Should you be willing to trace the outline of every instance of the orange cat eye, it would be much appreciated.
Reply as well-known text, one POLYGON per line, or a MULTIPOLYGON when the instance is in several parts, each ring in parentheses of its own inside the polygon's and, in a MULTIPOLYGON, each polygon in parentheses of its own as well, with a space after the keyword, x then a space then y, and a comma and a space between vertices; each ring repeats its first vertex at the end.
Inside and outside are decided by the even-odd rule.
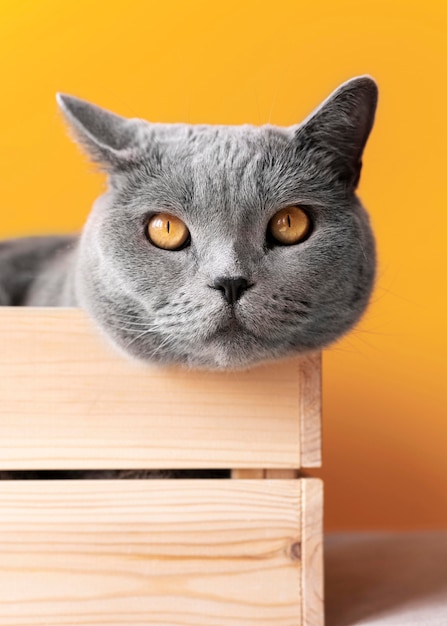
POLYGON ((310 220, 306 212, 298 206, 293 206, 280 209, 270 220, 268 226, 268 233, 276 242, 282 245, 293 245, 299 243, 305 239, 309 233, 311 226, 310 220))
POLYGON ((157 247, 162 249, 174 251, 180 249, 185 243, 189 236, 189 230, 182 220, 175 216, 165 213, 154 214, 149 221, 147 227, 147 234, 150 241, 157 247))

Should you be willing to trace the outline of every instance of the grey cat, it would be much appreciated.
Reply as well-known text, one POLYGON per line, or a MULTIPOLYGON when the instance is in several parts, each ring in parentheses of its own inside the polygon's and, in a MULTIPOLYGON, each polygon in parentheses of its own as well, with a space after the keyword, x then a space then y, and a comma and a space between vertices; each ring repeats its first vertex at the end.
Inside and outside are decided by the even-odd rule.
POLYGON ((58 94, 58 103, 75 137, 90 156, 108 175, 108 190, 95 203, 81 236, 19 238, 0 243, 0 305, 82 306, 108 338, 129 357, 166 364, 177 363, 197 368, 222 369, 248 367, 258 362, 322 348, 348 331, 364 312, 372 289, 375 271, 375 245, 368 218, 355 192, 360 176, 362 152, 372 127, 377 101, 377 86, 370 77, 357 77, 343 84, 301 124, 286 128, 271 126, 221 126, 151 123, 138 119, 126 119, 74 97, 58 94))

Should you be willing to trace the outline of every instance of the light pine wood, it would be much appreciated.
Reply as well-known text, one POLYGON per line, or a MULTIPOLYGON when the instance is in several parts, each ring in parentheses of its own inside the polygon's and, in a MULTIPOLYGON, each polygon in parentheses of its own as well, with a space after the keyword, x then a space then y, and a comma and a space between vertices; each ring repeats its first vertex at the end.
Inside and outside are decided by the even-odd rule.
POLYGON ((322 493, 320 480, 296 478, 302 462, 312 468, 320 462, 319 354, 234 373, 190 372, 178 369, 160 369, 131 362, 111 348, 79 309, 0 308, 0 469, 152 468, 229 467, 235 480, 0 481, 0 626, 134 625, 203 626, 323 626, 322 564, 322 493))
POLYGON ((302 558, 302 626, 324 626, 323 547, 323 482, 317 478, 304 478, 299 480, 302 491, 302 558))
POLYGON ((260 479, 264 478, 269 479, 293 479, 299 476, 298 470, 290 469, 252 469, 235 469, 237 470, 232 470, 231 477, 235 479, 260 479))
POLYGON ((321 353, 313 353, 300 358, 300 423, 301 445, 301 466, 310 468, 321 467, 322 434, 321 431, 321 353))
POLYGON ((77 481, 0 481, 0 624, 7 626, 58 626, 76 624, 168 626, 301 626, 302 545, 301 480, 176 480, 77 481))
POLYGON ((230 476, 234 479, 263 479, 265 476, 265 470, 261 469, 233 469, 230 476))
POLYGON ((266 469, 264 472, 264 478, 269 479, 292 479, 298 477, 298 471, 293 469, 266 469))
POLYGON ((228 373, 195 372, 178 369, 160 369, 131 362, 116 352, 96 330, 80 309, 0 307, 0 469, 22 469, 197 468, 206 467, 244 469, 272 468, 300 468, 302 458, 315 465, 319 446, 320 418, 314 383, 318 378, 318 356, 273 363, 242 372, 228 373))

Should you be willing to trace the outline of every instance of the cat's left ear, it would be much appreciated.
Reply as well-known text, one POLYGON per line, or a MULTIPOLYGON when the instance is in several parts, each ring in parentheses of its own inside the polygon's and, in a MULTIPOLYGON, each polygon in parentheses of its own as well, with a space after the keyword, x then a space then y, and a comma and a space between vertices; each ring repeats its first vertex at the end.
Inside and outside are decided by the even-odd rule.
POLYGON ((76 140, 85 150, 91 160, 97 163, 108 173, 112 173, 124 170, 137 161, 139 154, 137 138, 137 129, 144 122, 136 119, 127 119, 76 97, 58 93, 56 96, 57 102, 76 140))
POLYGON ((361 158, 367 140, 373 125, 378 97, 378 89, 374 80, 368 76, 361 76, 352 79, 343 84, 337 89, 301 124, 293 129, 295 138, 303 149, 310 148, 317 151, 318 161, 324 167, 328 167, 336 177, 346 185, 348 189, 354 191, 359 181, 362 163, 361 158))

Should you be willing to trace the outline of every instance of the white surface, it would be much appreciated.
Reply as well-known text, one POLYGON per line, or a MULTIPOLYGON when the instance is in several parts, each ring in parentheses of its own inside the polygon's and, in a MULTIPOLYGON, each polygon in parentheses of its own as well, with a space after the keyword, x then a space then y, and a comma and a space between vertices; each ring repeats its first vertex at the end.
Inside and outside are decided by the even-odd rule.
POLYGON ((327 535, 325 539, 326 601, 326 626, 447 626, 447 530, 413 533, 336 533, 327 535))

